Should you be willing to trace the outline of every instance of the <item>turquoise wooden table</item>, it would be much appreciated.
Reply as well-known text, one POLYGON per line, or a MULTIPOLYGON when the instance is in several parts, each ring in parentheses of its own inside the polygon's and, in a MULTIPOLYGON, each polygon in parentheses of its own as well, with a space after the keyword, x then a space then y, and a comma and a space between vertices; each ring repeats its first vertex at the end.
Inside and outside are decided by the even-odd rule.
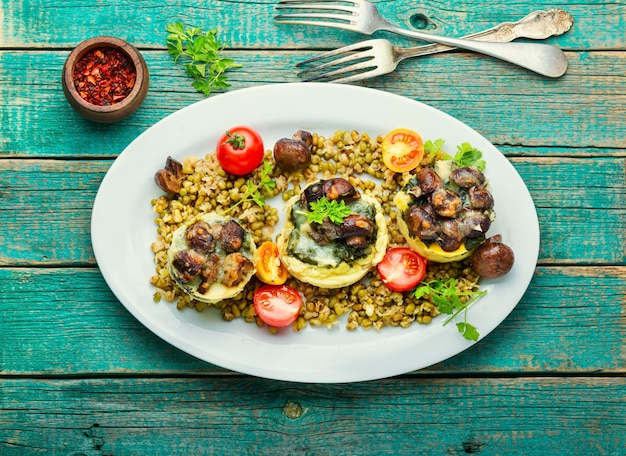
MULTIPOLYGON (((423 370, 391 378, 360 383, 312 384, 268 380, 229 371, 196 359, 166 343, 139 323, 112 294, 99 271, 91 246, 90 217, 97 188, 113 161, 136 136, 169 114, 204 98, 166 52, 166 24, 178 20, 207 29, 217 28, 230 56, 243 66, 229 73, 229 92, 258 85, 298 81, 293 64, 322 51, 365 39, 354 32, 273 24, 274 1, 85 1, 1 0, 0 19, 0 455, 303 454, 345 454, 626 455, 626 195, 625 172, 626 142, 626 2, 560 0, 553 4, 530 1, 419 2, 377 1, 382 13, 396 23, 442 35, 461 36, 506 21, 517 20, 535 9, 562 8, 575 18, 570 32, 546 41, 565 49, 570 67, 563 78, 548 79, 499 61, 464 51, 406 61, 391 75, 357 83, 426 103, 464 121, 498 147, 522 176, 535 202, 541 229, 539 260, 529 288, 511 315, 489 336, 461 354, 423 370), (114 35, 138 46, 147 61, 152 84, 139 111, 119 123, 102 126, 80 117, 66 102, 61 87, 61 69, 71 49, 83 40, 96 35, 114 35)), ((380 33, 401 46, 411 41, 380 33)))

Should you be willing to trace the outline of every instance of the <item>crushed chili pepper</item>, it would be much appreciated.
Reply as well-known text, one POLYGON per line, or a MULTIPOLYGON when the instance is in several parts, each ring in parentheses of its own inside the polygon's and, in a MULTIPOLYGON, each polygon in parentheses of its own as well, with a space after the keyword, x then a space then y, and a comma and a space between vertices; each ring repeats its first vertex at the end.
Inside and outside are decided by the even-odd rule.
POLYGON ((100 106, 110 106, 123 100, 129 95, 135 85, 136 77, 136 69, 130 58, 121 50, 110 47, 101 47, 93 50, 85 54, 75 65, 73 72, 73 82, 80 96, 89 103, 100 106))

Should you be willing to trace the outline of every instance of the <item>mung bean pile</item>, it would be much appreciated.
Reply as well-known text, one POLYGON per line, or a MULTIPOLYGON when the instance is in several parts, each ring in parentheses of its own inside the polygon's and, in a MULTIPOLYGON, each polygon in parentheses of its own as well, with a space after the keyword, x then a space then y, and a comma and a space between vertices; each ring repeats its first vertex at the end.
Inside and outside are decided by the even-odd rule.
MULTIPOLYGON (((253 308, 253 294, 262 284, 255 276, 239 295, 213 305, 193 300, 176 286, 167 269, 167 251, 174 231, 198 215, 209 212, 226 213, 239 219, 242 225, 252 232, 256 244, 273 239, 279 219, 278 198, 286 201, 296 194, 308 183, 322 178, 343 177, 364 193, 376 197, 380 202, 387 220, 390 236, 390 247, 406 245, 397 227, 393 199, 403 182, 403 176, 387 169, 383 163, 381 148, 382 136, 374 137, 354 131, 338 131, 328 138, 313 133, 312 157, 310 166, 303 171, 287 173, 274 166, 271 177, 277 185, 271 190, 263 189, 266 205, 260 206, 244 198, 248 179, 258 183, 261 178, 259 169, 246 178, 229 175, 221 167, 212 153, 203 158, 189 157, 183 161, 184 180, 179 194, 161 196, 151 201, 156 216, 157 240, 152 244, 157 270, 150 282, 157 288, 153 299, 175 302, 178 308, 192 307, 201 312, 210 306, 219 309, 224 320, 229 321, 239 317, 263 327, 253 308)), ((406 293, 394 292, 384 285, 375 267, 361 282, 340 289, 323 289, 289 278, 286 284, 301 292, 305 299, 300 316, 292 325, 297 332, 308 326, 331 326, 339 323, 339 317, 347 313, 347 328, 352 331, 359 327, 380 329, 385 326, 407 327, 414 323, 429 324, 440 312, 428 294, 417 300, 406 293)), ((424 281, 454 277, 458 279, 457 288, 460 292, 478 289, 478 277, 469 266, 469 260, 451 263, 429 263, 424 281)), ((426 155, 420 165, 425 166, 439 157, 426 155)), ((268 150, 264 159, 273 163, 272 152, 268 150)))

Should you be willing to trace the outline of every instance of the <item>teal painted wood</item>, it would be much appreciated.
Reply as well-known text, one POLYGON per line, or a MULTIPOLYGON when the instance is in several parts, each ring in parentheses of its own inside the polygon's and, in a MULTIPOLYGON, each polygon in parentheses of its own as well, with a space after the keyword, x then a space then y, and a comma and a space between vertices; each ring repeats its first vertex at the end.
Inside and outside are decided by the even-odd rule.
MULTIPOLYGON (((361 85, 400 94, 440 109, 466 123, 497 145, 519 146, 547 149, 551 155, 563 154, 562 148, 573 148, 565 154, 584 155, 608 148, 608 153, 625 155, 626 120, 622 113, 626 100, 621 76, 626 73, 626 52, 596 52, 592 53, 569 53, 570 67, 567 74, 559 80, 548 80, 507 64, 464 54, 437 56, 407 62, 391 75, 363 82, 361 85)), ((3 51, 0 57, 0 99, 7 101, 0 105, 0 122, 3 139, 0 143, 0 157, 114 157, 144 130, 164 117, 204 97, 193 89, 182 67, 175 66, 165 51, 144 51, 152 77, 148 95, 140 110, 124 121, 113 125, 96 124, 81 117, 70 108, 61 90, 61 71, 68 52, 39 52, 3 51), (30 68, 41 69, 33 73, 30 68)), ((293 65, 312 53, 234 51, 228 54, 243 64, 243 69, 230 72, 231 90, 279 82, 298 82, 293 65)))
POLYGON ((10 425, 0 430, 0 452, 7 456, 36 455, 197 455, 202 454, 255 455, 464 455, 470 453, 485 455, 599 455, 620 456, 626 451, 626 378, 455 379, 411 378, 347 385, 296 385, 245 377, 219 379, 195 378, 38 380, 34 379, 4 379, 0 405, 4 410, 4 418, 10 425))
MULTIPOLYGON (((0 268, 0 325, 3 337, 0 346, 0 374, 15 376, 34 375, 125 375, 224 374, 222 370, 188 356, 160 340, 132 317, 113 295, 96 269, 48 268, 42 269, 16 268, 0 268)), ((525 295, 512 313, 494 332, 462 354, 424 370, 419 374, 469 374, 484 375, 490 373, 558 374, 563 372, 584 375, 603 373, 626 374, 626 322, 623 317, 626 282, 626 267, 571 267, 539 267, 525 295)), ((480 321, 473 318, 469 319, 480 329, 480 321)), ((259 331, 252 324, 249 331, 259 331)), ((372 330, 371 338, 380 336, 372 330)))
MULTIPOLYGON (((459 54, 440 56, 409 62, 391 75, 363 82, 365 86, 397 93, 438 108, 466 123, 497 145, 515 145, 535 148, 548 147, 552 148, 571 147, 569 154, 599 153, 599 148, 623 148, 626 144, 626 121, 623 115, 623 107, 626 103, 620 76, 626 72, 626 53, 598 53, 589 54, 570 54, 570 70, 561 80, 548 80, 500 62, 485 62, 478 57, 459 54)), ((0 52, 0 80, 7 81, 0 85, 0 98, 9 102, 0 105, 1 134, 0 156, 19 157, 115 157, 137 136, 154 123, 177 110, 205 98, 192 88, 182 68, 175 66, 165 52, 145 52, 152 77, 148 96, 139 111, 121 123, 110 125, 95 124, 81 117, 69 107, 61 89, 61 71, 67 53, 9 52, 0 52), (23 84, 24 79, 30 80, 37 75, 32 84, 23 84), (42 69, 34 74, 33 67, 42 69)), ((278 82, 298 82, 293 65, 309 54, 265 52, 261 53, 238 52, 231 55, 245 67, 230 74, 231 90, 278 82)), ((563 154, 562 150, 549 150, 549 154, 563 154)))
MULTIPOLYGON (((169 22, 178 20, 207 28, 218 28, 222 39, 235 47, 257 48, 334 47, 363 39, 363 35, 330 29, 274 24, 273 18, 276 13, 273 0, 257 1, 247 0, 231 1, 209 0, 192 0, 184 3, 168 2, 155 7, 151 1, 135 2, 128 0, 106 3, 90 0, 74 3, 70 9, 59 3, 50 3, 43 0, 1 0, 5 19, 0 24, 0 46, 8 48, 39 47, 71 47, 88 37, 107 34, 126 39, 142 47, 164 47, 165 25, 169 22)), ((459 36, 491 27, 501 22, 518 20, 534 10, 555 7, 563 8, 575 18, 575 27, 568 33, 552 41, 567 48, 624 49, 624 43, 621 39, 626 8, 622 2, 598 1, 577 2, 570 0, 551 5, 539 2, 499 2, 494 0, 425 2, 375 1, 380 11, 394 23, 408 27, 417 26, 431 33, 459 36)), ((394 41, 407 44, 412 41, 393 36, 394 41)))
MULTIPOLYGON (((95 265, 89 231, 92 205, 99 184, 110 165, 111 161, 29 160, 0 160, 0 218, 5 222, 0 225, 0 265, 95 265)), ((623 264, 625 260, 624 246, 626 242, 626 195, 624 179, 624 160, 620 158, 592 159, 541 159, 513 158, 512 162, 519 170, 536 202, 542 236, 540 258, 543 263, 623 264), (591 223, 595 219, 602 223, 591 223)))

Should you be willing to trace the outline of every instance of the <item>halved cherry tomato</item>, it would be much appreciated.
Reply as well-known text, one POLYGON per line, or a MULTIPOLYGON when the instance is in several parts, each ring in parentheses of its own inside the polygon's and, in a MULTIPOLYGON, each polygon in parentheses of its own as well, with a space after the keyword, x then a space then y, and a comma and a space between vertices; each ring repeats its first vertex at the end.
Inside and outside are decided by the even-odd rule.
POLYGON ((300 313, 303 303, 300 294, 294 289, 286 285, 264 285, 255 292, 253 300, 255 309, 257 314, 263 322, 270 326, 279 327, 288 326, 296 320, 300 313))
POLYGON ((391 290, 402 292, 414 288, 423 278, 426 272, 426 268, 427 260, 419 254, 409 248, 403 247, 396 247, 388 250, 383 259, 378 265, 378 270, 383 281, 391 290))
POLYGON ((255 170, 262 163, 264 156, 264 145, 260 134, 255 130, 249 127, 243 126, 238 126, 230 129, 219 138, 216 149, 216 158, 224 170, 231 174, 238 175, 245 175, 255 170))
POLYGON ((284 284, 288 277, 289 273, 280 261, 278 246, 274 242, 266 241, 257 248, 258 260, 256 266, 256 276, 262 281, 268 284, 279 285, 284 284))
POLYGON ((412 130, 403 128, 399 128, 391 131, 384 137, 382 144, 382 151, 383 161, 390 170, 400 173, 412 170, 418 166, 422 159, 424 154, 424 147, 422 138, 418 133, 412 130))

